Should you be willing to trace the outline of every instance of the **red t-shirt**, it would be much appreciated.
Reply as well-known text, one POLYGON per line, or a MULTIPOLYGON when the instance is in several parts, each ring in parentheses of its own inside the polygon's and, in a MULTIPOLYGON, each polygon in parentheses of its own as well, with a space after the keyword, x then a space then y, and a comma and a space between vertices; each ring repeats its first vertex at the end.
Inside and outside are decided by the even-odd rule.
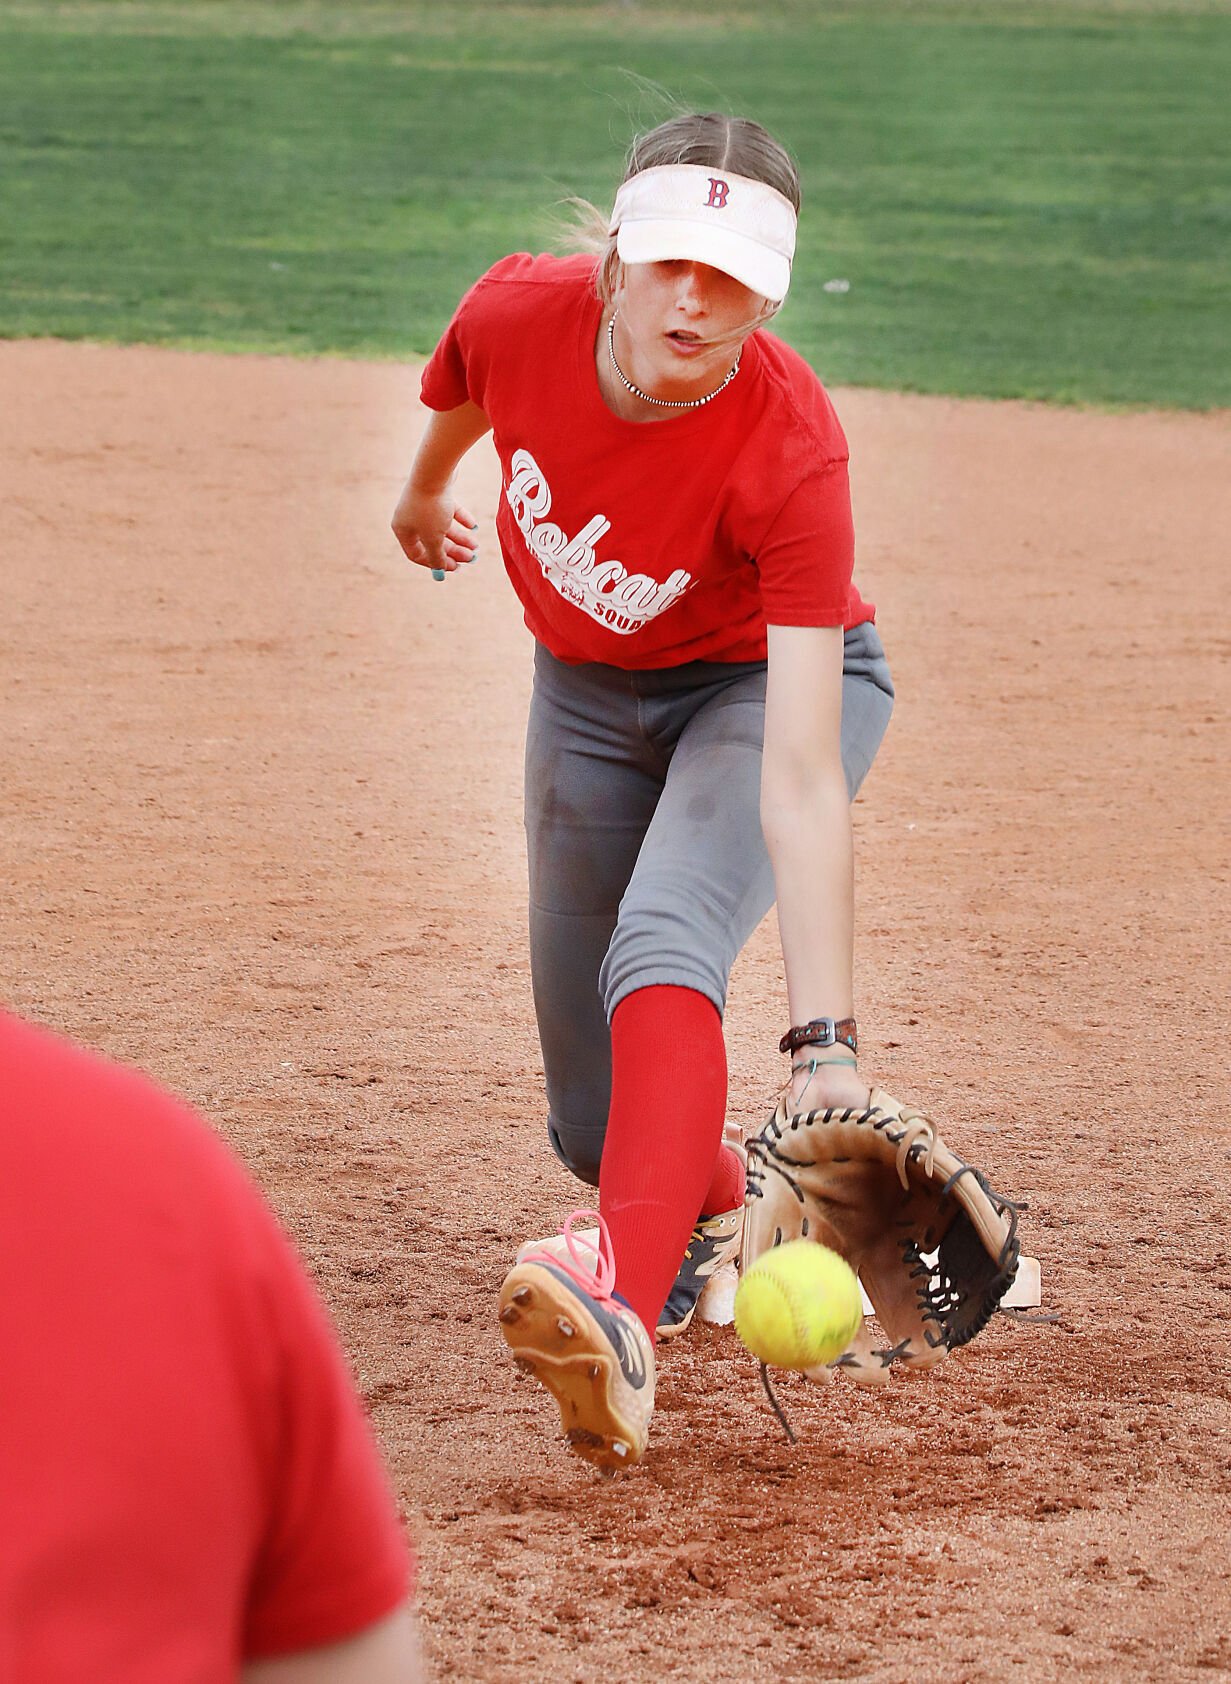
POLYGON ((823 386, 805 362, 772 334, 760 329, 747 340, 738 376, 711 403, 665 420, 640 425, 617 418, 601 398, 593 357, 603 309, 594 289, 594 259, 519 255, 502 260, 467 293, 422 375, 422 398, 429 407, 448 411, 470 398, 491 420, 504 483, 496 523, 505 563, 532 632, 560 660, 650 669, 701 659, 731 662, 765 658, 766 623, 793 626, 855 625, 875 615, 852 584, 853 542, 845 437, 823 386))
POLYGON ((0 1676, 34 1684, 219 1684, 238 1678, 241 1660, 307 1649, 356 1634, 397 1609, 409 1590, 409 1555, 379 1457, 327 1315, 287 1239, 236 1161, 200 1119, 143 1080, 0 1013, 0 1676))

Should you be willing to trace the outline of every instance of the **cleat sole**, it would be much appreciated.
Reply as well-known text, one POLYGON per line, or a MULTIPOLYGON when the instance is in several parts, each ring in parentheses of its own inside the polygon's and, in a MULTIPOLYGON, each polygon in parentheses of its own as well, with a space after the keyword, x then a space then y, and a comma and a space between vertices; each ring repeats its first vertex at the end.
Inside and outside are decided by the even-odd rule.
POLYGON ((556 1401, 564 1434, 573 1452, 603 1469, 627 1468, 641 1458, 636 1448, 639 1436, 636 1422, 626 1418, 613 1396, 613 1369, 619 1377, 618 1361, 604 1353, 608 1343, 599 1325, 589 1319, 584 1305, 563 1281, 538 1264, 516 1265, 502 1286, 499 1317, 502 1333, 519 1368, 534 1375, 556 1401), (504 1310, 519 1305, 514 1319, 505 1317, 504 1310))

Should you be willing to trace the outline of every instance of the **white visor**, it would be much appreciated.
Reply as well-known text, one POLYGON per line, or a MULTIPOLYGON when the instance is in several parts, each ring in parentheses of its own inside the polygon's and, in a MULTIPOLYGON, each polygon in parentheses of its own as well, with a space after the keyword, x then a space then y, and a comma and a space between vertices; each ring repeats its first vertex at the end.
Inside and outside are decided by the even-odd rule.
POLYGON ((704 166, 683 164, 650 168, 626 180, 617 195, 608 232, 617 234, 617 253, 626 264, 685 259, 704 263, 729 274, 757 293, 778 304, 787 294, 796 240, 797 215, 789 200, 765 183, 704 166))

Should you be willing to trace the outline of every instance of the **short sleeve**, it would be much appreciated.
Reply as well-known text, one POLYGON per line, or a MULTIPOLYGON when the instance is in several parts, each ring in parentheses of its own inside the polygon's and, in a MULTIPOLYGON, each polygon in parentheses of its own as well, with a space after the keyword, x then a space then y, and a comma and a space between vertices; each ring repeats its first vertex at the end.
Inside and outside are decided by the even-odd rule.
POLYGON ((495 328, 494 318, 500 311, 499 288, 491 285, 492 277, 504 269, 503 263, 475 283, 462 298, 452 319, 422 373, 420 393, 424 405, 435 410, 448 412, 469 400, 483 408, 486 392, 488 359, 486 348, 495 328))
POLYGON ((270 1656, 344 1640, 392 1613, 408 1597, 411 1574, 410 1554, 376 1444, 328 1313, 287 1240, 270 1217, 265 1285, 277 1358, 277 1431, 268 1490, 268 1520, 251 1583, 244 1647, 247 1658, 270 1656))
POLYGON ((447 411, 456 408, 470 399, 466 355, 463 344, 463 325, 459 319, 460 311, 450 323, 422 373, 420 393, 423 403, 432 410, 447 411))
POLYGON ((848 612, 854 559, 854 533, 847 464, 841 460, 809 473, 792 489, 753 548, 766 624, 792 626, 842 625, 848 612))

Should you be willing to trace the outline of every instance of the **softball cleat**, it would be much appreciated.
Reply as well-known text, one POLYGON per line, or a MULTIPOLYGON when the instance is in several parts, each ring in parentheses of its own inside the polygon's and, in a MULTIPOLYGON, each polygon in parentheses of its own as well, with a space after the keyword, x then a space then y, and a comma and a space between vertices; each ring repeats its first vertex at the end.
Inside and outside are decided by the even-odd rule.
MULTIPOLYGON (((724 1270, 731 1271, 731 1288, 734 1292, 734 1272, 740 1260, 743 1228, 743 1205, 735 1210, 700 1218, 691 1233, 680 1268, 655 1330, 660 1340, 669 1340, 684 1332, 692 1323, 707 1287, 724 1270)), ((557 1261, 568 1259, 570 1242, 592 1253, 600 1242, 597 1228, 591 1228, 524 1243, 516 1254, 518 1264, 534 1254, 557 1261)), ((742 1145, 728 1133, 724 1142, 744 1157, 742 1145)), ((700 1319, 716 1319, 708 1316, 703 1305, 700 1319)))
MULTIPOLYGON (((690 1236, 680 1269, 659 1319, 656 1331, 659 1340, 668 1340, 684 1332, 693 1321, 705 1289, 720 1271, 738 1264, 742 1240, 743 1206, 736 1210, 700 1219, 690 1236)), ((528 1242, 519 1247, 517 1263, 538 1254, 559 1261, 568 1257, 564 1233, 528 1242)), ((598 1229, 589 1228, 572 1235, 573 1241, 593 1249, 598 1243, 598 1229)))
POLYGON ((736 1210, 700 1219, 691 1234, 680 1269, 659 1319, 657 1333, 659 1339, 668 1340, 685 1331, 692 1321, 705 1288, 721 1269, 739 1263, 743 1226, 743 1206, 736 1210))
POLYGON ((562 1250, 525 1248, 501 1288, 499 1322, 518 1366, 532 1373, 555 1398, 569 1448, 601 1469, 612 1470, 636 1464, 644 1455, 654 1403, 655 1369, 653 1346, 638 1316, 614 1294, 615 1273, 605 1224, 599 1216, 593 1244, 572 1229, 575 1222, 596 1213, 578 1211, 564 1225, 562 1250))

